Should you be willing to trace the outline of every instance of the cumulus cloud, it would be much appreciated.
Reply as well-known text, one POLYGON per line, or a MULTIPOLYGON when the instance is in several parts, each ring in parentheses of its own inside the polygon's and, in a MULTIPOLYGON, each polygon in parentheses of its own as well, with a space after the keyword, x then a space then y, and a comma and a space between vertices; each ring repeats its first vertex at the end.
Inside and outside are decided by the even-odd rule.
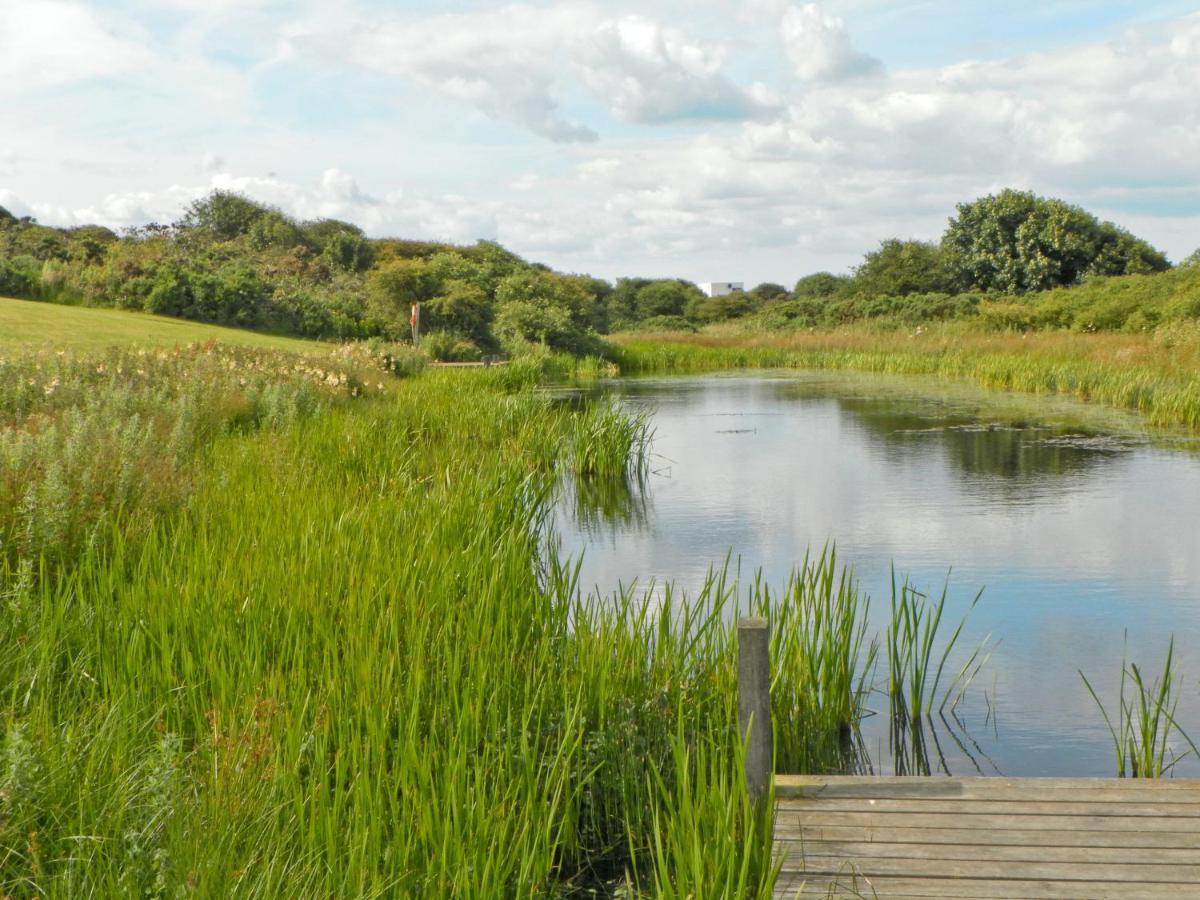
POLYGON ((732 83, 722 72, 725 55, 723 49, 694 41, 681 31, 640 16, 627 16, 597 24, 589 35, 578 42, 572 53, 585 85, 608 105, 611 113, 628 122, 653 123, 684 119, 741 119, 759 115, 770 109, 774 102, 762 85, 746 91, 732 83))
POLYGON ((843 20, 825 13, 819 4, 810 3, 802 6, 788 6, 783 10, 780 22, 780 32, 787 55, 797 75, 806 80, 834 80, 877 73, 882 70, 882 64, 875 58, 855 50, 843 20))
MULTIPOLYGON (((298 150, 293 173, 316 160, 309 180, 238 175, 225 164, 197 174, 198 147, 160 178, 168 190, 110 193, 86 209, 21 206, 44 220, 66 224, 92 219, 114 225, 175 218, 186 203, 216 186, 239 190, 305 218, 329 216, 357 221, 371 233, 456 240, 498 239, 531 258, 606 275, 641 273, 788 280, 816 268, 843 269, 886 236, 936 238, 956 203, 1009 185, 1067 198, 1127 225, 1179 258, 1195 249, 1200 231, 1200 109, 1193 96, 1200 79, 1200 14, 1126 31, 1113 39, 1024 56, 848 78, 813 78, 796 95, 758 104, 750 114, 713 129, 626 129, 620 139, 540 149, 516 167, 489 148, 455 143, 453 161, 408 174, 390 162, 371 164, 368 153, 332 170, 321 159, 346 159, 342 146, 278 145, 298 150), (465 184, 472 166, 489 174, 461 195, 431 185, 465 184)), ((324 50, 335 62, 357 53, 362 66, 415 79, 444 95, 454 91, 477 109, 517 122, 499 93, 541 95, 562 127, 578 125, 554 99, 572 95, 561 79, 604 98, 613 114, 634 122, 694 116, 729 89, 727 52, 648 19, 566 4, 547 20, 491 13, 466 16, 476 26, 488 14, 489 29, 455 30, 444 15, 417 40, 399 26, 378 28, 378 46, 362 34, 324 50), (474 69, 450 62, 474 54, 480 58, 474 69)), ((0 187, 36 200, 26 184, 0 172, 0 187)), ((777 28, 787 10, 803 8, 780 4, 770 22, 777 28)), ((221 140, 232 158, 248 159, 248 152, 221 140)), ((303 38, 296 52, 311 57, 317 47, 303 38)), ((8 168, 19 174, 29 163, 13 161, 8 168)))
POLYGON ((63 0, 0 0, 0 88, 0 94, 17 94, 61 84, 130 71, 149 62, 150 53, 142 45, 115 36, 94 12, 82 4, 63 0))
POLYGON ((612 16, 589 4, 568 3, 545 7, 517 4, 498 10, 373 22, 346 35, 331 36, 326 28, 293 27, 275 57, 291 61, 311 49, 377 71, 415 81, 501 121, 514 123, 555 142, 587 142, 598 138, 596 130, 564 113, 560 97, 581 86, 621 121, 644 124, 693 119, 741 119, 763 114, 777 103, 765 85, 737 86, 723 73, 724 49, 689 38, 683 31, 642 16, 612 16))

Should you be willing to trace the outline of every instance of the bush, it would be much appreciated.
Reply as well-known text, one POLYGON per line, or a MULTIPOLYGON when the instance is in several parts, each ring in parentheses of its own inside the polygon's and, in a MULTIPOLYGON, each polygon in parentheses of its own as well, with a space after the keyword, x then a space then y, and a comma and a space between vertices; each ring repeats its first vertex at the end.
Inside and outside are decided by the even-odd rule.
POLYGON ((0 258, 0 296, 5 296, 34 299, 39 297, 41 263, 32 257, 22 256, 10 259, 0 258))
POLYGON ((698 329, 694 323, 683 316, 673 315, 661 315, 651 317, 631 325, 628 330, 639 332, 666 332, 671 331, 696 333, 698 329))
POLYGON ((465 336, 447 331, 435 331, 421 337, 421 347, 432 359, 443 362, 470 362, 482 360, 483 355, 481 348, 465 336))

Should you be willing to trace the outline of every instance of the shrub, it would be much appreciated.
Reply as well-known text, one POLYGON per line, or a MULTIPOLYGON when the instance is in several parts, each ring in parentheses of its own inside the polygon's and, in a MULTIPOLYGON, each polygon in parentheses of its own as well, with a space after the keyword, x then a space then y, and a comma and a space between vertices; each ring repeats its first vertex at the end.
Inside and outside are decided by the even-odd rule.
POLYGON ((693 322, 682 316, 674 315, 662 315, 651 317, 630 325, 630 331, 652 332, 675 331, 694 333, 698 331, 697 327, 693 322))
POLYGON ((41 262, 32 257, 22 256, 10 259, 0 258, 0 296, 6 296, 35 299, 39 296, 41 262))
POLYGON ((421 337, 421 347, 434 360, 445 362, 464 362, 479 361, 484 355, 479 346, 463 335, 448 331, 435 331, 421 337))

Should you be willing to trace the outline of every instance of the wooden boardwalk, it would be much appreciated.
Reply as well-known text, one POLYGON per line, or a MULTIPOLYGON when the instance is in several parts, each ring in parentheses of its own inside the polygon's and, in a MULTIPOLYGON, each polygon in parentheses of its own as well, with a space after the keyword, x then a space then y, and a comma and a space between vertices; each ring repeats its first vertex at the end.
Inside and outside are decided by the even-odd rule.
POLYGON ((776 897, 812 896, 905 898, 1200 898, 1200 780, 825 777, 780 776, 776 777, 775 843, 784 861, 776 897))

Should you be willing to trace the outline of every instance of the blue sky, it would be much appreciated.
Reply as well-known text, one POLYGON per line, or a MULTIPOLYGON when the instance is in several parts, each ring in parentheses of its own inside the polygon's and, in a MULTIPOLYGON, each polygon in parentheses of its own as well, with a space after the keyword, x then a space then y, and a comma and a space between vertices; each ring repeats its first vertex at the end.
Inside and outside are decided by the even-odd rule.
POLYGON ((1200 14, 1195 3, 1070 1, 1045 3, 720 0, 523 3, 275 2, 271 0, 147 0, 0 0, 0 205, 56 225, 98 221, 115 227, 174 219, 186 203, 216 187, 240 190, 303 217, 334 216, 357 222, 373 234, 469 241, 488 237, 559 268, 611 277, 636 274, 785 282, 817 269, 845 270, 887 236, 937 238, 956 203, 1009 185, 1064 197, 1132 229, 1179 259, 1200 245, 1200 14))

